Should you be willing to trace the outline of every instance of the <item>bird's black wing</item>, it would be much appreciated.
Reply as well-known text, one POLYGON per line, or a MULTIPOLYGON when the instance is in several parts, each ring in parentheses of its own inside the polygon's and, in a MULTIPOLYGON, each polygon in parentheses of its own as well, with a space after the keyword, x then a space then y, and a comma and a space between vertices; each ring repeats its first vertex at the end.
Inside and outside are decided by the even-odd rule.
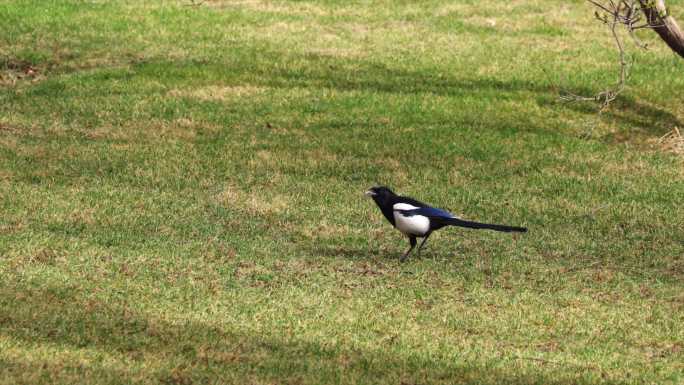
POLYGON ((434 219, 451 219, 456 218, 454 215, 444 210, 428 206, 424 206, 417 209, 408 210, 404 210, 405 216, 420 215, 434 219))
POLYGON ((427 204, 410 197, 404 196, 398 196, 395 203, 406 203, 414 206, 423 208, 424 207, 432 207, 427 204))

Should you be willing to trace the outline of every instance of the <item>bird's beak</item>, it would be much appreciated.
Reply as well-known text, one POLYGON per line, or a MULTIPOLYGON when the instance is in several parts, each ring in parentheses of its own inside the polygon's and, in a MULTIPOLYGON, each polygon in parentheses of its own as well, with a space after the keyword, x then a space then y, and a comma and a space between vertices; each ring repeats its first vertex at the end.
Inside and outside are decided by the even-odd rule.
POLYGON ((366 190, 364 194, 371 197, 377 195, 377 193, 375 193, 375 192, 371 190, 366 190))

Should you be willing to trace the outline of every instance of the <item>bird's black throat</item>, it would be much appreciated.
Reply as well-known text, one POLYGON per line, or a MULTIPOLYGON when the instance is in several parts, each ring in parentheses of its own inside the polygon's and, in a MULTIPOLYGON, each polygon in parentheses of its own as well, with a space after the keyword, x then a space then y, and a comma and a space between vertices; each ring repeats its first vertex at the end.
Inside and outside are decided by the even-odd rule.
POLYGON ((394 226, 395 222, 393 211, 394 197, 387 194, 377 195, 372 197, 375 202, 380 209, 382 213, 390 223, 394 226))
POLYGON ((398 196, 394 192, 388 188, 383 186, 375 187, 370 190, 373 192, 372 198, 376 204, 380 209, 382 213, 389 222, 395 227, 395 221, 393 211, 393 206, 397 201, 398 196))

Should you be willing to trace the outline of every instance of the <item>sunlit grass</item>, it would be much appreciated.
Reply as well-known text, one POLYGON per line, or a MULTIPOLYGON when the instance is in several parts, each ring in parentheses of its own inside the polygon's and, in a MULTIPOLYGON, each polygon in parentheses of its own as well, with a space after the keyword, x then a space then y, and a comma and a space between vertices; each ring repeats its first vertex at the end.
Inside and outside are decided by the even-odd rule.
POLYGON ((635 51, 628 90, 602 115, 590 104, 562 104, 557 99, 559 88, 590 94, 616 82, 617 63, 610 36, 592 18, 592 9, 584 2, 210 1, 195 6, 173 1, 47 2, 11 1, 0 4, 0 296, 0 383, 397 383, 547 384, 680 383, 684 378, 684 294, 683 159, 657 140, 681 124, 682 62, 645 30, 643 38, 652 43, 649 52, 635 51), (433 236, 421 258, 398 263, 407 244, 362 194, 367 187, 380 183, 475 220, 528 226, 530 233, 518 235, 448 229, 433 236))

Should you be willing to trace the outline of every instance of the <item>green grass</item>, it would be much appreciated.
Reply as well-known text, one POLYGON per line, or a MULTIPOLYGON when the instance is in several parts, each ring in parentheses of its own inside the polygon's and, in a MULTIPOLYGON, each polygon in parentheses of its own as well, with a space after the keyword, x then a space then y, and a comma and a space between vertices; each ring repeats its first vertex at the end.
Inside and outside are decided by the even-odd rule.
MULTIPOLYGON (((608 32, 592 19, 592 9, 583 1, 208 1, 194 8, 181 1, 8 1, 0 3, 0 252, 0 384, 38 383, 301 384, 341 383, 414 384, 443 383, 494 384, 681 384, 684 380, 684 169, 681 156, 663 151, 657 139, 683 122, 684 108, 678 95, 684 84, 684 63, 646 30, 642 37, 652 45, 648 52, 635 50, 628 90, 601 115, 592 104, 564 104, 557 101, 559 88, 590 95, 616 81, 616 54, 608 32), (422 257, 398 263, 407 244, 361 192, 378 183, 477 220, 528 226, 531 232, 520 236, 448 228, 432 237, 422 257)), ((684 2, 668 2, 675 13, 684 2)))

